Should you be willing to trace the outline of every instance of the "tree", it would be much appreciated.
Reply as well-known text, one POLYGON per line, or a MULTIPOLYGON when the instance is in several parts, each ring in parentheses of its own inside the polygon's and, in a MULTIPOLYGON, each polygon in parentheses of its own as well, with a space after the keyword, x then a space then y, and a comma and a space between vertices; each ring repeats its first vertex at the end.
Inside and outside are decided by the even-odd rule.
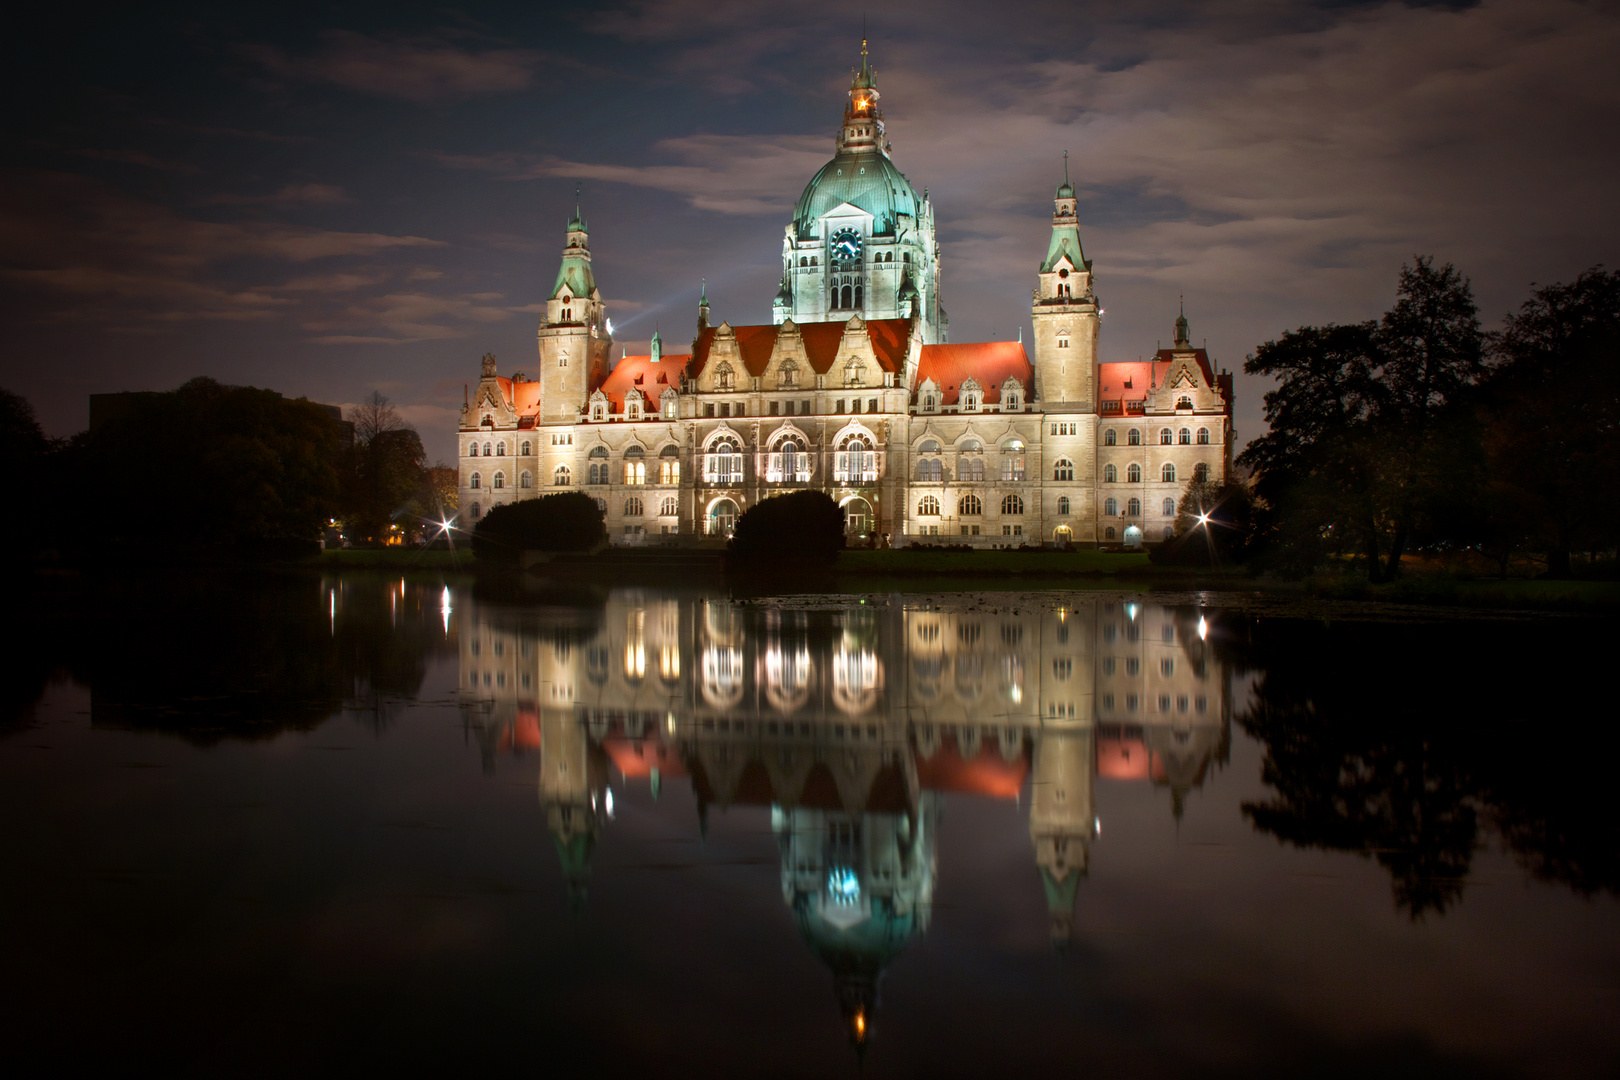
POLYGON ((730 545, 733 558, 743 565, 762 566, 772 562, 830 565, 844 545, 844 512, 830 496, 818 491, 798 491, 763 500, 744 512, 737 522, 730 545))
POLYGON ((1449 263, 1436 269, 1431 258, 1419 256, 1401 270, 1396 305, 1377 323, 1302 328, 1261 346, 1245 363, 1247 373, 1274 375, 1279 385, 1264 397, 1269 432, 1246 447, 1238 460, 1256 471, 1256 491, 1267 506, 1261 529, 1272 558, 1285 567, 1307 570, 1328 553, 1356 552, 1364 556, 1372 581, 1397 575, 1402 557, 1414 543, 1438 543, 1466 536, 1483 471, 1471 397, 1483 371, 1483 341, 1469 284, 1449 263))
POLYGON ((303 400, 289 401, 272 391, 223 385, 200 377, 172 392, 135 396, 119 414, 64 450, 63 475, 98 492, 94 505, 69 505, 64 512, 67 545, 104 542, 142 546, 238 546, 313 541, 338 507, 341 428, 323 407, 303 400))
POLYGON ((1545 552, 1550 576, 1568 576, 1571 550, 1610 548, 1620 539, 1620 510, 1611 494, 1620 488, 1620 394, 1603 377, 1620 337, 1620 275, 1593 266, 1570 284, 1556 284, 1536 290, 1491 343, 1497 366, 1486 386, 1485 443, 1490 469, 1492 538, 1505 561, 1512 548, 1523 545, 1545 552))
POLYGON ((497 565, 516 565, 525 550, 560 552, 589 551, 602 543, 606 536, 602 513, 594 499, 580 492, 566 492, 494 507, 479 521, 472 538, 472 549, 479 561, 497 565))
POLYGON ((351 536, 359 540, 377 542, 386 539, 391 524, 424 485, 426 455, 417 432, 402 421, 396 410, 386 397, 375 390, 367 400, 350 412, 355 434, 348 478, 345 515, 351 536))
MULTIPOLYGON (((50 444, 41 429, 32 406, 26 399, 8 390, 0 389, 0 472, 26 505, 38 505, 46 459, 50 444)), ((0 552, 13 557, 31 552, 37 539, 33 530, 10 528, 0 542, 0 552)))
POLYGON ((1150 550, 1150 558, 1156 563, 1205 566, 1241 562, 1247 554, 1252 527, 1252 497, 1246 485, 1236 480, 1219 481, 1195 478, 1189 482, 1179 503, 1174 525, 1175 536, 1150 550))

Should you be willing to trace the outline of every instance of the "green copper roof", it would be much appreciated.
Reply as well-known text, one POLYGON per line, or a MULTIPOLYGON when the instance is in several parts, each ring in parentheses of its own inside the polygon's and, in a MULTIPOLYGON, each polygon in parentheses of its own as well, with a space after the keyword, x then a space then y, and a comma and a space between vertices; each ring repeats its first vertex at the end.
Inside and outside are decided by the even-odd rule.
POLYGON ((867 42, 864 37, 862 43, 861 67, 853 82, 853 88, 860 89, 869 89, 875 86, 874 77, 870 67, 867 49, 867 42))
POLYGON ((819 219, 827 212, 846 202, 874 215, 874 235, 893 235, 898 215, 918 216, 921 201, 910 183, 885 155, 872 149, 862 152, 842 151, 812 177, 797 203, 794 214, 795 227, 801 239, 816 236, 819 219))
POLYGON ((1054 226, 1047 255, 1041 266, 1041 272, 1051 272, 1061 257, 1067 255, 1072 265, 1078 269, 1090 269, 1084 257, 1077 225, 1054 226))
POLYGON ((1063 181, 1056 190, 1056 198, 1071 198, 1075 197, 1075 190, 1069 180, 1068 165, 1068 154, 1066 150, 1064 153, 1064 176, 1063 181))

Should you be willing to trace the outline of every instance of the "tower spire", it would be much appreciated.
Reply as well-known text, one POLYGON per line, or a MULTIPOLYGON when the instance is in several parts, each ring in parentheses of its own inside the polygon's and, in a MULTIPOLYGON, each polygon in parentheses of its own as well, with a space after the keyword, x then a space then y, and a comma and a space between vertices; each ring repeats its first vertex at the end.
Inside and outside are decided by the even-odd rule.
POLYGON ((1176 348, 1190 348, 1189 324, 1184 311, 1184 294, 1179 301, 1179 313, 1175 325, 1175 339, 1174 344, 1176 348))

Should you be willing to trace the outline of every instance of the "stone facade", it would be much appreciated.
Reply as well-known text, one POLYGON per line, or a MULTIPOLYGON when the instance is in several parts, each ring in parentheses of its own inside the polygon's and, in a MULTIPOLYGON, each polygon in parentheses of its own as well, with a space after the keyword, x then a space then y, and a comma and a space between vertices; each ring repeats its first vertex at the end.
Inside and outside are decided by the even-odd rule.
POLYGON ((707 297, 700 298, 696 334, 687 352, 666 355, 656 334, 651 353, 612 360, 610 323, 592 272, 586 224, 576 210, 538 339, 538 375, 500 376, 488 355, 476 390, 464 402, 459 427, 461 525, 470 529, 490 507, 576 487, 598 499, 613 543, 720 543, 743 510, 774 494, 805 488, 825 491, 844 507, 852 542, 898 546, 925 542, 1007 547, 1041 543, 1140 545, 1167 537, 1185 484, 1201 469, 1222 480, 1231 467, 1233 380, 1190 343, 1185 315, 1177 318, 1174 345, 1145 361, 1103 364, 1097 355, 1101 311, 1080 239, 1076 193, 1066 174, 1054 200, 1051 240, 1032 295, 1033 359, 1020 342, 951 343, 939 288, 941 270, 931 205, 894 166, 864 49, 832 158, 801 194, 784 239, 782 281, 768 325, 711 324, 707 297))

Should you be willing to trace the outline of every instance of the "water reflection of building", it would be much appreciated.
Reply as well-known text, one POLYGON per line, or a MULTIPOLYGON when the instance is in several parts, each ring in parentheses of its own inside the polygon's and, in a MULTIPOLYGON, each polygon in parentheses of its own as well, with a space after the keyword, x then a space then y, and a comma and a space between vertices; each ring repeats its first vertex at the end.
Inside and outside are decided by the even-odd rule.
POLYGON ((808 943, 833 971, 842 1008, 857 1039, 863 1039, 883 967, 928 925, 936 879, 935 843, 940 797, 954 793, 1029 801, 1029 833, 1056 943, 1068 941, 1079 887, 1099 831, 1096 780, 1149 782, 1168 789, 1173 814, 1227 752, 1229 708, 1228 681, 1206 647, 1208 623, 1198 611, 1132 603, 1089 603, 1057 610, 945 611, 923 604, 759 608, 720 600, 624 590, 589 618, 556 614, 552 623, 521 623, 506 609, 464 605, 460 632, 462 706, 491 763, 498 752, 540 753, 540 794, 574 899, 583 898, 590 854, 611 798, 611 772, 628 784, 686 778, 697 800, 701 829, 711 806, 768 806, 780 851, 783 895, 808 943))

